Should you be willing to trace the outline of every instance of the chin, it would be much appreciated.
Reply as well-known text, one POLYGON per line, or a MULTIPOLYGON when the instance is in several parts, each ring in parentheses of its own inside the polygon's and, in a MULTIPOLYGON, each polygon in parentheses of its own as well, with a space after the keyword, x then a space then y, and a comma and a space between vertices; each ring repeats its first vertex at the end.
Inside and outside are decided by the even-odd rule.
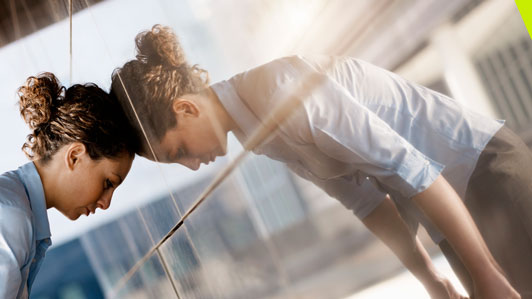
POLYGON ((77 220, 81 215, 82 214, 68 215, 65 214, 65 216, 69 219, 73 221, 77 220))

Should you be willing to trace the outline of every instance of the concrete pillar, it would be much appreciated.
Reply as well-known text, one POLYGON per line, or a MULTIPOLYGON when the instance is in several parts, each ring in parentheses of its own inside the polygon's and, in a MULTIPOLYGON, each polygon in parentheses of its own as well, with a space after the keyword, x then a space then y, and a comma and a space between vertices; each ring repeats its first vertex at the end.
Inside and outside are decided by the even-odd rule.
POLYGON ((465 50, 460 41, 453 26, 449 24, 447 24, 440 27, 435 33, 432 39, 432 43, 440 57, 443 68, 444 78, 452 94, 453 98, 460 101, 472 109, 477 112, 494 118, 496 117, 495 110, 483 86, 478 73, 474 66, 471 58, 465 50))

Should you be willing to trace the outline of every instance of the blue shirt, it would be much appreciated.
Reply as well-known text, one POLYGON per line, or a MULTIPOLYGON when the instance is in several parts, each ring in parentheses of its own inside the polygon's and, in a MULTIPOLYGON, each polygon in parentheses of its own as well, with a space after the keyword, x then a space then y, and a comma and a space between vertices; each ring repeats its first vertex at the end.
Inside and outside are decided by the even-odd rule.
POLYGON ((363 61, 348 57, 333 57, 323 56, 307 57, 294 56, 278 59, 240 74, 211 86, 225 108, 240 128, 233 132, 242 144, 250 137, 272 110, 292 96, 302 99, 302 105, 295 109, 287 120, 280 125, 277 133, 252 151, 284 162, 298 175, 313 182, 354 212, 360 218, 364 218, 384 200, 386 194, 390 194, 411 225, 424 224, 434 241, 439 242, 443 237, 409 198, 428 188, 440 173, 445 177, 463 199, 470 176, 483 149, 503 123, 475 113, 451 98, 419 85, 408 81, 395 74, 363 61), (319 78, 320 83, 314 86, 307 86, 304 78, 319 78))
POLYGON ((14 171, 4 173, 0 177, 0 298, 28 298, 32 284, 41 265, 46 251, 51 244, 49 224, 43 187, 39 174, 31 161, 14 171))

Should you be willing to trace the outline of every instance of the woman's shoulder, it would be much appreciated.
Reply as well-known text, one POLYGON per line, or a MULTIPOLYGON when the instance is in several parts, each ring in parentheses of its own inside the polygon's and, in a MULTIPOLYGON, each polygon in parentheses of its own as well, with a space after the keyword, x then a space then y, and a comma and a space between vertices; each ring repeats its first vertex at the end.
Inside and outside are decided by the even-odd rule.
POLYGON ((29 201, 23 184, 18 176, 17 171, 10 171, 0 175, 0 243, 7 244, 0 259, 0 263, 11 269, 21 269, 31 258, 30 252, 35 248, 33 218, 29 201))
POLYGON ((233 86, 237 92, 241 97, 246 99, 251 98, 257 99, 264 98, 268 99, 273 95, 285 89, 290 89, 294 82, 306 77, 310 73, 318 71, 312 63, 316 60, 297 55, 292 55, 278 58, 252 68, 235 75, 227 81, 233 86))
POLYGON ((31 209, 25 186, 24 185, 17 172, 18 171, 10 171, 4 173, 0 175, 0 209, 18 210, 27 216, 31 217, 31 209))

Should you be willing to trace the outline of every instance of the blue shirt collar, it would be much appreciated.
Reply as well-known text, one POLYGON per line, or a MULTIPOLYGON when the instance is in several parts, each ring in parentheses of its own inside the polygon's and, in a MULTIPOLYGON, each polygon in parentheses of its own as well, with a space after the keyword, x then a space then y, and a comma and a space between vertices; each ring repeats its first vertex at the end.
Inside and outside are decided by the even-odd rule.
POLYGON ((19 176, 24 185, 29 198, 35 225, 36 240, 46 239, 51 237, 46 205, 44 190, 40 176, 33 162, 30 162, 20 167, 17 171, 19 176))

